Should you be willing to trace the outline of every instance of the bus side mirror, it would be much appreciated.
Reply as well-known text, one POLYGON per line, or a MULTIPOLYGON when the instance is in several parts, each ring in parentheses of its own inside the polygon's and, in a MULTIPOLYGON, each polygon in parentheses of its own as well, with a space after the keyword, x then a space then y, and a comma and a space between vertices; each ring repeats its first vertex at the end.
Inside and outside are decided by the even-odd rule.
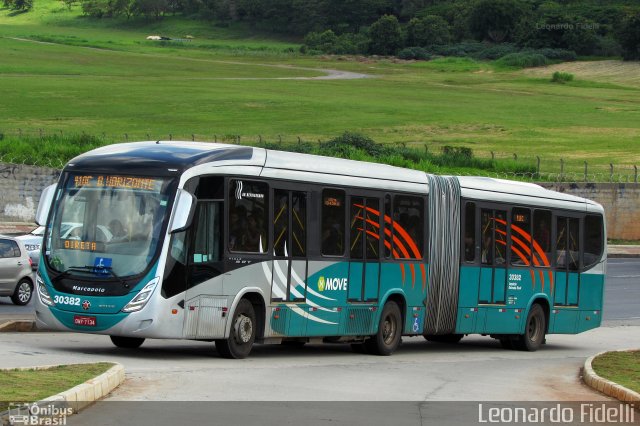
POLYGON ((171 233, 179 232, 189 227, 191 223, 195 210, 195 197, 188 192, 182 189, 178 189, 173 214, 172 220, 169 231, 171 233))
POLYGON ((41 194, 35 218, 36 223, 41 226, 45 226, 49 213, 57 185, 53 184, 45 188, 41 194))

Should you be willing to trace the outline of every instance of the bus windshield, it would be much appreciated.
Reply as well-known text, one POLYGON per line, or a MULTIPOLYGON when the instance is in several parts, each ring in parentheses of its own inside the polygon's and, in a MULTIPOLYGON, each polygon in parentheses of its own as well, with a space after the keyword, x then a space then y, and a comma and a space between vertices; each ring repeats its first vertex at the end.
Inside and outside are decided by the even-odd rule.
POLYGON ((46 233, 45 255, 49 266, 58 272, 83 273, 99 277, 128 277, 144 272, 160 246, 162 232, 168 215, 169 199, 173 180, 157 178, 85 173, 69 175, 55 204, 52 222, 46 233))

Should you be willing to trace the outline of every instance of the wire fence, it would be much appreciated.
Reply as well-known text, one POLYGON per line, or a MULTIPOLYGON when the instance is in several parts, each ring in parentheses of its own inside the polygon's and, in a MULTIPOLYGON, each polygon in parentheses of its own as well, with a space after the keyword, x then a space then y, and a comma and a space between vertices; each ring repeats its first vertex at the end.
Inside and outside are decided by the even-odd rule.
MULTIPOLYGON (((109 144, 144 140, 151 141, 159 140, 174 141, 212 142, 260 147, 298 152, 317 153, 317 148, 327 141, 306 136, 276 135, 256 135, 175 133, 159 134, 140 132, 113 134, 104 133, 94 134, 65 132, 61 130, 56 132, 50 132, 43 129, 31 130, 14 129, 7 131, 0 130, 0 162, 17 165, 30 165, 61 170, 70 159, 92 149, 109 144)), ((547 155, 531 157, 511 153, 488 151, 469 154, 475 160, 470 166, 458 158, 453 158, 451 162, 432 170, 426 165, 414 159, 416 168, 429 172, 467 176, 484 176, 504 179, 534 182, 638 183, 638 166, 633 164, 603 164, 599 162, 590 163, 585 160, 566 159, 547 155)), ((380 144, 397 148, 402 152, 426 153, 436 156, 441 155, 448 147, 443 143, 412 143, 400 142, 380 144)), ((0 168, 0 176, 7 172, 0 168)))

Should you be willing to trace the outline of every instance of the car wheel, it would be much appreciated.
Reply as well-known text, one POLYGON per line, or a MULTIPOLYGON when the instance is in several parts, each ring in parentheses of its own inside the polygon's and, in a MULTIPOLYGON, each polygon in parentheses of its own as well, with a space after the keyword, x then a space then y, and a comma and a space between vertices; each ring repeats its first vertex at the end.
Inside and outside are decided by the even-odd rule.
POLYGON ((30 280, 25 278, 18 282, 14 293, 11 297, 12 302, 16 305, 24 306, 28 304, 32 297, 33 293, 33 285, 30 280))

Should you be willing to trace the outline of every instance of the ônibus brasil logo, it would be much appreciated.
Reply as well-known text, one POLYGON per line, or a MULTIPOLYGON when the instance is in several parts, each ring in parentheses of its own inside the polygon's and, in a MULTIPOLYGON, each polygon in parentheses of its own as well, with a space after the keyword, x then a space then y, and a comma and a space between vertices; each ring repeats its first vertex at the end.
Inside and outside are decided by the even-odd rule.
POLYGON ((319 291, 322 292, 326 290, 340 290, 345 291, 347 290, 348 280, 347 278, 325 278, 324 276, 320 276, 318 280, 317 286, 319 291))

